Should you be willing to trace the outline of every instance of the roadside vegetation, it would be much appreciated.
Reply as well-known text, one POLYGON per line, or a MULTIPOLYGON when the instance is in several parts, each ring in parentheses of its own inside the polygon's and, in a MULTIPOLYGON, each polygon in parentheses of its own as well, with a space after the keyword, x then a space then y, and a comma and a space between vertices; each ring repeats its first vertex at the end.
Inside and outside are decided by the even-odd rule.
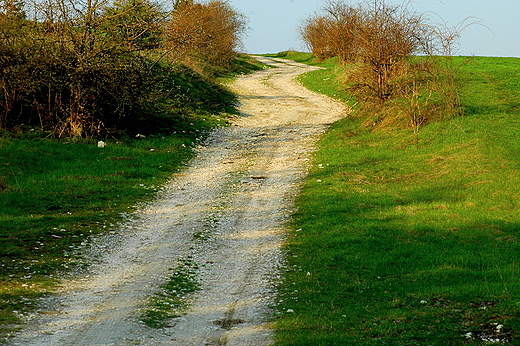
POLYGON ((461 116, 442 117, 422 124, 419 134, 409 126, 367 126, 362 104, 345 86, 343 79, 346 67, 337 57, 316 59, 307 53, 285 52, 281 56, 327 68, 306 74, 300 78, 307 87, 355 105, 352 115, 334 124, 319 144, 309 176, 298 199, 293 228, 287 247, 287 268, 279 296, 276 345, 451 345, 518 344, 520 336, 519 296, 520 210, 518 188, 520 181, 520 138, 517 131, 520 121, 520 58, 453 57, 453 63, 461 66, 456 78, 459 88, 461 116))
POLYGON ((204 107, 215 112, 222 111, 221 99, 213 99, 213 95, 221 95, 214 80, 219 74, 233 69, 236 51, 245 27, 245 20, 224 1, 215 0, 202 4, 188 0, 176 1, 172 10, 147 0, 128 0, 111 3, 105 0, 91 0, 81 3, 65 0, 37 1, 31 4, 14 0, 2 0, 0 4, 0 130, 13 130, 29 126, 52 133, 55 137, 102 138, 117 137, 126 132, 149 131, 157 132, 163 127, 169 130, 186 114, 186 106, 196 108, 204 107), (201 15, 205 19, 194 24, 193 17, 201 15), (215 54, 222 56, 220 61, 215 54))
POLYGON ((236 97, 221 84, 229 77, 261 68, 253 59, 236 53, 245 20, 224 1, 198 2, 177 0, 172 9, 147 1, 88 1, 84 3, 62 0, 28 2, 4 0, 0 2, 0 245, 0 340, 5 340, 27 313, 33 310, 36 298, 51 292, 59 280, 60 274, 83 266, 79 252, 88 242, 88 236, 117 230, 117 223, 133 212, 138 204, 152 198, 163 183, 184 165, 211 129, 225 124, 235 111, 236 97), (206 19, 212 18, 211 27, 189 27, 194 32, 183 30, 183 47, 172 43, 179 23, 190 10, 205 11, 206 19), (200 41, 226 51, 225 63, 217 63, 200 45, 200 41), (225 41, 211 41, 215 30, 227 35, 225 41))
POLYGON ((453 27, 434 22, 428 15, 415 12, 410 1, 399 5, 390 4, 383 0, 362 1, 355 6, 339 0, 326 1, 323 10, 306 19, 300 27, 301 37, 317 59, 324 60, 335 57, 344 68, 342 75, 342 85, 359 101, 358 112, 365 115, 365 126, 382 128, 390 126, 411 127, 417 132, 426 123, 452 116, 460 115, 462 111, 457 83, 455 77, 460 65, 453 57, 460 34, 468 25, 481 24, 468 18, 453 27))

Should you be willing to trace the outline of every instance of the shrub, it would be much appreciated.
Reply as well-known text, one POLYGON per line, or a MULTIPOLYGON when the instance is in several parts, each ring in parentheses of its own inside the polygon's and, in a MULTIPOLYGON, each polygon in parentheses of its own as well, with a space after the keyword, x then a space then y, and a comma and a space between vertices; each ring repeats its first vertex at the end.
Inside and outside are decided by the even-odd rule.
MULTIPOLYGON (((83 8, 62 0, 49 0, 34 7, 34 20, 28 20, 25 16, 22 2, 3 0, 0 4, 0 129, 10 129, 21 126, 38 126, 61 137, 104 137, 137 128, 151 128, 150 124, 155 123, 163 130, 167 124, 179 124, 183 113, 207 107, 202 103, 218 104, 214 111, 221 111, 235 99, 207 78, 185 71, 184 67, 162 61, 153 49, 161 44, 166 14, 161 8, 145 0, 125 0, 108 7, 105 1, 88 1, 83 8), (214 90, 214 95, 201 101, 193 94, 199 92, 205 95, 208 88, 214 90), (196 90, 187 90, 182 84, 193 84, 196 90)), ((190 5, 188 0, 180 8, 203 8, 206 12, 186 34, 199 43, 193 47, 192 55, 205 57, 207 64, 225 66, 234 59, 239 18, 225 2, 211 2, 207 5, 190 5), (197 32, 204 32, 205 36, 197 37, 197 32), (219 38, 213 42, 209 39, 214 36, 219 38)), ((176 9, 174 13, 182 13, 181 9, 176 9)))
POLYGON ((315 16, 308 18, 304 23, 300 29, 300 33, 307 45, 310 49, 314 56, 321 60, 323 60, 337 55, 337 53, 333 47, 331 34, 333 30, 332 24, 330 19, 324 16, 315 15, 315 16))
POLYGON ((124 117, 138 109, 148 79, 145 59, 133 53, 111 38, 95 34, 90 30, 78 28, 77 21, 63 22, 51 22, 49 17, 45 22, 29 21, 23 18, 16 19, 16 28, 12 17, 7 19, 11 26, 0 26, 0 78, 2 127, 7 128, 22 124, 42 127, 51 130, 60 136, 91 136, 108 131, 121 125, 124 117))
POLYGON ((113 6, 104 7, 103 16, 102 30, 119 41, 127 43, 130 49, 135 49, 140 50, 158 48, 161 43, 162 30, 166 17, 166 11, 160 8, 160 6, 147 0, 125 0, 114 2, 113 6))
MULTIPOLYGON (((373 0, 354 7, 339 1, 328 1, 323 15, 316 14, 305 21, 300 31, 304 40, 318 58, 339 57, 344 64, 350 64, 342 78, 346 83, 346 87, 353 95, 373 112, 374 105, 378 105, 379 118, 385 113, 384 108, 397 108, 397 113, 406 117, 410 125, 416 129, 430 119, 442 113, 451 115, 458 114, 459 102, 455 73, 456 67, 450 63, 453 46, 458 32, 442 30, 437 26, 432 24, 422 15, 415 13, 406 5, 389 5, 383 0, 373 0), (437 58, 437 54, 445 55, 445 59, 437 58), (416 57, 422 55, 422 60, 416 57)), ((375 121, 368 121, 372 126, 375 121)))
POLYGON ((229 68, 236 55, 235 51, 240 44, 240 36, 245 28, 245 19, 224 1, 214 0, 206 4, 194 3, 190 1, 179 2, 175 9, 167 26, 165 34, 165 44, 175 61, 181 62, 205 74, 212 74, 221 69, 229 68))
POLYGON ((305 20, 303 24, 300 28, 300 33, 303 39, 311 50, 314 56, 322 60, 332 57, 338 57, 345 63, 355 60, 356 38, 355 34, 361 20, 359 8, 350 7, 343 3, 328 1, 325 9, 326 15, 321 15, 317 14, 305 20))

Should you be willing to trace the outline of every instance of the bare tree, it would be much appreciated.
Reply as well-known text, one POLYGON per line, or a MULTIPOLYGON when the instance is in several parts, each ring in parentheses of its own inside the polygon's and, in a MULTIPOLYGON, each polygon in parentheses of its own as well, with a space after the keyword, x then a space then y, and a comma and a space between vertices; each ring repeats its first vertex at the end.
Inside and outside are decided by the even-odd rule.
POLYGON ((341 1, 329 0, 326 5, 323 15, 316 15, 306 20, 300 31, 303 38, 319 58, 338 56, 342 62, 351 64, 342 79, 346 81, 347 87, 357 99, 368 104, 378 104, 380 109, 388 106, 389 100, 392 108, 396 106, 408 119, 415 132, 423 124, 438 114, 458 114, 460 100, 456 78, 456 68, 453 63, 453 49, 459 34, 470 23, 464 22, 453 28, 432 24, 424 15, 414 12, 409 3, 398 5, 390 5, 383 0, 369 0, 353 8, 341 1))

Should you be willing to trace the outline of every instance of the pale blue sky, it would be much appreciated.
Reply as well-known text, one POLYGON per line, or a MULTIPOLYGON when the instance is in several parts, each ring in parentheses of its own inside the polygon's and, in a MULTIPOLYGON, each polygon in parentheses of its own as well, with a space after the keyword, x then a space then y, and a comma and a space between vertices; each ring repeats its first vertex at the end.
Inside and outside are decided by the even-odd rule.
MULTIPOLYGON (((466 17, 479 17, 488 28, 476 25, 468 28, 461 34, 461 46, 457 54, 461 55, 494 56, 511 56, 520 57, 520 0, 416 0, 412 2, 414 10, 421 13, 430 11, 435 13, 450 25, 454 26, 466 17)), ((230 4, 248 18, 250 30, 244 40, 245 51, 249 53, 272 53, 290 49, 304 50, 305 46, 299 37, 297 28, 303 20, 324 6, 324 0, 229 0, 230 4)), ((386 0, 390 3, 403 4, 401 0, 386 0)), ((357 4, 359 1, 351 1, 350 4, 357 4)))

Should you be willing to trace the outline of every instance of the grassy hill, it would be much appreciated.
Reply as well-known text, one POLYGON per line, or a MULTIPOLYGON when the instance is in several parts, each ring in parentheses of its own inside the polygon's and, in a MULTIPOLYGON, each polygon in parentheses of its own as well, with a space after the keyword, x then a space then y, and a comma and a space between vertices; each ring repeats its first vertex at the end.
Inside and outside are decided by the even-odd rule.
MULTIPOLYGON (((518 264, 520 257, 520 132, 520 58, 458 58, 463 63, 460 76, 465 115, 431 123, 421 128, 416 146, 412 129, 388 129, 373 131, 360 126, 364 119, 352 115, 334 124, 321 141, 312 168, 299 199, 288 249, 287 271, 281 291, 276 345, 436 345, 487 344, 492 341, 520 344, 520 285, 518 264)), ((312 89, 348 101, 348 94, 341 92, 336 78, 342 69, 331 60, 318 64, 305 54, 291 53, 285 57, 328 67, 301 77, 302 82, 312 89)))

